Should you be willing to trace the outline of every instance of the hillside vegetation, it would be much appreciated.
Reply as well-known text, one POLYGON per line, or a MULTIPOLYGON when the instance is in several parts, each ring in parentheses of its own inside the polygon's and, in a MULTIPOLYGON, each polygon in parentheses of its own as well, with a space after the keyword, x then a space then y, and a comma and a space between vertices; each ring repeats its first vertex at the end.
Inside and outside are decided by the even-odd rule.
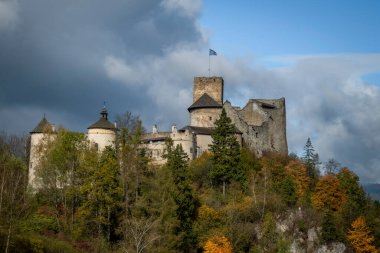
POLYGON ((190 162, 181 146, 174 147, 170 138, 166 143, 166 165, 159 167, 151 165, 145 151, 138 148, 143 131, 140 120, 129 114, 119 117, 121 128, 115 149, 108 147, 100 154, 92 148, 84 135, 60 129, 54 139, 46 139, 40 148, 41 156, 36 173, 36 183, 39 187, 33 190, 27 186, 27 155, 22 150, 23 139, 2 134, 0 140, 0 252, 183 252, 290 252, 297 248, 309 252, 314 252, 323 245, 330 246, 339 242, 343 243, 349 252, 375 252, 380 246, 380 203, 370 199, 360 185, 358 176, 349 168, 341 167, 333 158, 326 166, 326 173, 320 174, 321 165, 309 139, 306 143, 303 157, 267 153, 260 158, 255 157, 255 151, 241 148, 234 137, 234 129, 229 118, 223 112, 221 118, 215 122, 216 126, 210 151, 190 162))

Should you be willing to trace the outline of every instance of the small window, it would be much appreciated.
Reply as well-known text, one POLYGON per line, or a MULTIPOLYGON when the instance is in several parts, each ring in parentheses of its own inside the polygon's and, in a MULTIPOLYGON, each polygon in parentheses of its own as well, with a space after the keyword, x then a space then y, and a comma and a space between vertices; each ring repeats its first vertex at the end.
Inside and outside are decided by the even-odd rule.
POLYGON ((193 149, 194 148, 190 147, 190 153, 193 153, 193 149))
POLYGON ((212 117, 210 115, 209 118, 210 122, 212 119, 212 117))
POLYGON ((256 131, 255 135, 257 139, 258 137, 258 133, 256 131))

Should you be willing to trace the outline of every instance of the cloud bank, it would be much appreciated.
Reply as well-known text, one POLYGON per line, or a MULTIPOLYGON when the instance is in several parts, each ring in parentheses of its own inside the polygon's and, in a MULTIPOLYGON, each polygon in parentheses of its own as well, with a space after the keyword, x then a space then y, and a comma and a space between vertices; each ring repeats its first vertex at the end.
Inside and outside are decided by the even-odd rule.
MULTIPOLYGON (((192 81, 194 76, 208 75, 208 38, 204 27, 199 26, 199 18, 202 7, 202 1, 172 0, 157 1, 153 0, 128 1, 118 0, 107 2, 96 0, 75 1, 22 0, 0 2, 0 129, 16 133, 27 132, 37 124, 44 112, 52 122, 77 131, 83 131, 98 118, 98 112, 105 100, 111 114, 129 111, 140 115, 148 130, 153 123, 158 123, 161 129, 168 129, 173 122, 182 127, 188 123, 189 117, 186 109, 192 102, 192 81)), ((378 86, 364 81, 363 75, 380 72, 380 54, 350 54, 330 55, 280 56, 270 59, 274 63, 280 63, 282 67, 265 67, 257 59, 237 58, 232 59, 224 56, 221 48, 217 57, 212 58, 212 75, 224 76, 225 82, 225 99, 243 107, 249 98, 286 98, 289 151, 300 152, 309 135, 315 147, 323 160, 333 157, 359 174, 364 182, 380 182, 379 158, 380 146, 380 95, 378 86)))

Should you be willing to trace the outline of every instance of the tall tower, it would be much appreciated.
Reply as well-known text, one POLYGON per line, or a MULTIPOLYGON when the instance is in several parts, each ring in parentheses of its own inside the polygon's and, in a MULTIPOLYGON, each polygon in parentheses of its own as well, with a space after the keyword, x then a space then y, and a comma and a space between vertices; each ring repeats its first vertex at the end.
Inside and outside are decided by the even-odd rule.
POLYGON ((37 186, 34 181, 35 177, 35 170, 38 165, 39 160, 40 158, 40 154, 38 151, 38 146, 42 144, 43 141, 48 139, 52 137, 55 131, 54 126, 46 120, 45 116, 44 116, 35 128, 30 132, 31 136, 30 149, 29 166, 28 179, 29 185, 34 186, 32 187, 37 187, 37 186))
POLYGON ((212 128, 210 127, 214 127, 215 120, 219 118, 220 113, 223 106, 223 94, 224 82, 222 77, 195 77, 194 80, 193 103, 188 109, 190 113, 190 126, 212 128))
POLYGON ((114 147, 115 146, 116 134, 117 128, 112 123, 108 121, 108 112, 105 106, 101 109, 100 115, 101 115, 99 120, 93 124, 88 127, 88 138, 91 144, 95 146, 99 152, 104 150, 106 146, 110 146, 114 147))

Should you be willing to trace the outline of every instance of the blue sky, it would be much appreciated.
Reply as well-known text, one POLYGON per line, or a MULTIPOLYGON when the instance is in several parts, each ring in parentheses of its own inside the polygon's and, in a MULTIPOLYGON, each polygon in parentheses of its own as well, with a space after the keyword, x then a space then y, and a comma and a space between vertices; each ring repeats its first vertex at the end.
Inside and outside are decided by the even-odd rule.
POLYGON ((247 54, 257 57, 265 57, 275 55, 293 55, 351 53, 369 53, 380 52, 380 33, 377 29, 380 23, 380 1, 339 1, 335 0, 329 1, 246 1, 227 1, 205 0, 200 21, 202 25, 210 31, 210 44, 224 54, 230 57, 247 54))
POLYGON ((75 131, 86 132, 88 126, 97 120, 99 111, 106 100, 111 118, 128 111, 140 116, 148 132, 153 124, 157 124, 160 130, 168 130, 174 122, 180 127, 189 124, 187 108, 192 102, 193 76, 208 76, 208 48, 214 49, 219 55, 212 58, 211 74, 224 77, 225 83, 225 97, 235 105, 242 106, 251 98, 286 98, 288 151, 300 153, 309 136, 323 163, 332 157, 355 171, 364 182, 380 182, 380 78, 380 1, 345 1, 341 0, 295 1, 147 0, 72 0, 62 1, 40 0, 0 0, 0 131, 19 134, 29 134, 45 113, 51 122, 75 131))

